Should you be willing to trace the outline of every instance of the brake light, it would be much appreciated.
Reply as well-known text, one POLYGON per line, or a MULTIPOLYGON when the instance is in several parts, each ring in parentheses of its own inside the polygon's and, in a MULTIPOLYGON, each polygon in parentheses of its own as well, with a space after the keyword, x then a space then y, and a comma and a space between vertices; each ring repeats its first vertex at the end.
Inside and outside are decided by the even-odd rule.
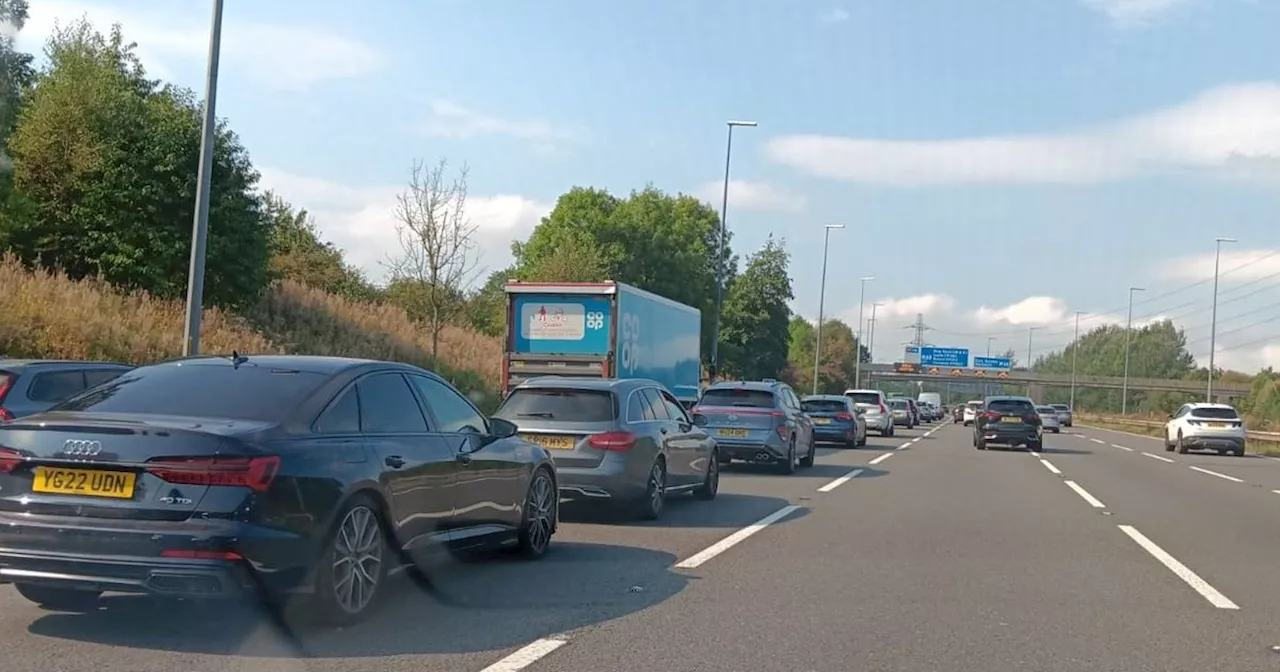
POLYGON ((183 485, 245 487, 260 493, 267 490, 278 472, 281 459, 276 456, 248 457, 162 457, 149 460, 147 470, 154 475, 169 483, 183 485))
POLYGON ((232 551, 215 551, 172 549, 162 551, 161 556, 166 558, 187 559, 222 560, 234 561, 243 559, 241 555, 232 551))
POLYGON ((836 412, 835 419, 843 421, 849 421, 853 420, 853 414, 846 412, 836 412))
POLYGON ((0 474, 13 472, 22 462, 24 457, 19 453, 11 449, 0 448, 0 474))
POLYGON ((636 444, 636 435, 630 432, 620 431, 615 432, 606 432, 589 436, 588 443, 592 448, 605 451, 625 451, 631 449, 636 444))
POLYGON ((0 422, 8 422, 13 420, 14 416, 4 408, 0 407, 0 422))
POLYGON ((888 408, 883 402, 879 402, 879 411, 881 415, 888 414, 888 408))
MULTIPOLYGON (((3 402, 11 388, 15 377, 11 374, 0 374, 0 402, 3 402)), ((0 407, 0 422, 7 422, 13 420, 14 416, 6 410, 0 407)))
POLYGON ((785 441, 790 438, 790 429, 788 425, 782 424, 774 428, 779 437, 785 441))
POLYGON ((1034 413, 1029 413, 1023 416, 1023 420, 1028 424, 1037 425, 1035 424, 1039 424, 1043 421, 1038 414, 1034 413))
POLYGON ((988 421, 999 420, 1002 416, 999 412, 993 411, 986 411, 981 414, 982 418, 988 421))

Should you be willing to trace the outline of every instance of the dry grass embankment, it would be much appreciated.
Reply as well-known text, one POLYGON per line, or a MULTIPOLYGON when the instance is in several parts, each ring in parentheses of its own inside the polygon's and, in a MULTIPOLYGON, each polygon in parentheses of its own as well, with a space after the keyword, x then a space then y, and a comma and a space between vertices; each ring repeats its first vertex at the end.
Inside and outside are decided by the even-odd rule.
MULTIPOLYGON (((401 361, 436 370, 474 398, 483 409, 495 404, 502 350, 500 340, 457 327, 447 327, 440 340, 440 366, 431 367, 430 334, 395 306, 352 302, 287 280, 272 287, 260 302, 240 315, 214 308, 204 311, 201 332, 201 351, 226 355, 234 350, 244 354, 278 353, 328 355, 401 361)), ((7 356, 104 360, 143 364, 181 355, 184 314, 183 302, 153 298, 142 292, 125 293, 97 280, 73 280, 58 272, 28 270, 10 256, 0 260, 0 353, 7 356)))

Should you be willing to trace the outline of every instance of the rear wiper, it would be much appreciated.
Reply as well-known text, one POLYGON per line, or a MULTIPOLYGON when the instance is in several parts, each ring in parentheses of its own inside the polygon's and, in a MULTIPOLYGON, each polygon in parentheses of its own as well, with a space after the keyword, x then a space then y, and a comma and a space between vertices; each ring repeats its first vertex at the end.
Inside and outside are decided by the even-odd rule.
POLYGON ((554 417, 554 414, 550 412, 534 412, 532 413, 518 413, 516 417, 532 417, 545 418, 549 419, 554 417))

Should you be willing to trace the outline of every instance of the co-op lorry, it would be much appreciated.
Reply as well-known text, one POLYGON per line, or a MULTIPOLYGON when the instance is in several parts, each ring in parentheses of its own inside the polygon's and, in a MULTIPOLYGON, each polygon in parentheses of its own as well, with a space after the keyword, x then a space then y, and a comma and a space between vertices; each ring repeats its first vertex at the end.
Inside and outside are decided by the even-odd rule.
POLYGON ((700 357, 701 315, 700 310, 620 282, 578 283, 545 283, 510 281, 504 287, 507 299, 507 322, 503 368, 503 397, 522 381, 546 375, 603 379, 646 378, 664 384, 687 408, 697 402, 700 391, 700 357))

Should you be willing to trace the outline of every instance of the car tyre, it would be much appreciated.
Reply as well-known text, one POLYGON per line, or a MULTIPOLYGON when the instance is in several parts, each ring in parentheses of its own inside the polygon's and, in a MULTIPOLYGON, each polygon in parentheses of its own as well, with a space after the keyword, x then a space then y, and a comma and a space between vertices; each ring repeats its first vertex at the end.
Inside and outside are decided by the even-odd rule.
POLYGON ((1051 432, 1055 434, 1059 434, 1061 430, 1059 429, 1061 428, 1051 428, 1051 432))
POLYGON ((87 591, 22 583, 17 583, 14 587, 22 597, 47 609, 55 611, 74 612, 87 612, 95 610, 98 606, 101 593, 97 591, 87 591))
POLYGON ((533 474, 526 497, 522 523, 517 536, 516 553, 523 557, 531 559, 539 558, 546 554, 557 527, 559 499, 558 488, 546 467, 538 467, 533 474))
POLYGON ((664 460, 659 459, 654 462, 647 478, 645 492, 638 504, 638 517, 643 520, 659 520, 665 507, 665 501, 667 474, 664 460))
POLYGON ((1028 451, 1033 452, 1041 452, 1043 448, 1043 440, 1028 441, 1026 445, 1028 451))
POLYGON ((717 454, 713 454, 712 458, 708 462, 708 468, 703 484, 696 489, 693 494, 696 499, 707 501, 714 500, 718 492, 720 474, 719 467, 721 463, 717 454))
POLYGON ((794 437, 790 443, 785 461, 778 465, 781 473, 785 475, 791 475, 796 472, 797 460, 795 442, 794 437))
POLYGON ((356 495, 342 508, 318 562, 317 569, 314 616, 324 623, 335 626, 350 625, 363 619, 376 605, 386 581, 392 554, 385 533, 386 527, 378 505, 367 495, 356 495), (344 597, 344 585, 351 585, 350 593, 344 597))
POLYGON ((809 448, 805 456, 800 459, 799 466, 805 468, 809 468, 813 467, 816 459, 816 442, 812 440, 809 443, 809 448))
POLYGON ((1175 448, 1178 453, 1184 455, 1188 453, 1188 448, 1183 438, 1182 432, 1180 430, 1176 438, 1175 448))
POLYGON ((976 437, 974 441, 974 446, 979 450, 987 450, 987 445, 985 439, 980 437, 976 437))

